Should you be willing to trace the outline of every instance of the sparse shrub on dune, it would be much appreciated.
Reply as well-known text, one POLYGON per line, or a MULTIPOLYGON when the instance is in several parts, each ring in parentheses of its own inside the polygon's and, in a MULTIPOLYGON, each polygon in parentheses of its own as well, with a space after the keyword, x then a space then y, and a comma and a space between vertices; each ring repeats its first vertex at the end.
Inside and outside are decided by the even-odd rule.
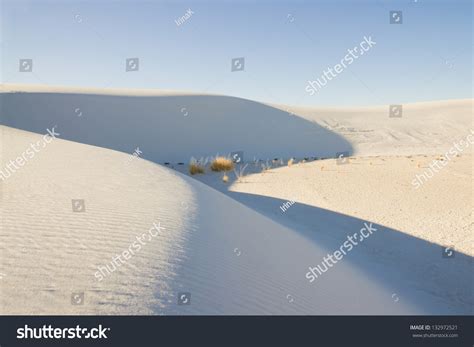
POLYGON ((204 168, 201 166, 197 164, 190 164, 189 167, 189 171, 191 175, 200 174, 204 174, 205 172, 204 168))
POLYGON ((203 174, 205 173, 205 169, 203 165, 202 165, 197 161, 192 159, 189 165, 189 173, 192 175, 199 174, 203 174))
POLYGON ((224 157, 220 156, 222 157, 216 157, 211 163, 210 167, 212 171, 220 172, 221 171, 229 171, 234 169, 234 164, 232 160, 228 158, 224 157))

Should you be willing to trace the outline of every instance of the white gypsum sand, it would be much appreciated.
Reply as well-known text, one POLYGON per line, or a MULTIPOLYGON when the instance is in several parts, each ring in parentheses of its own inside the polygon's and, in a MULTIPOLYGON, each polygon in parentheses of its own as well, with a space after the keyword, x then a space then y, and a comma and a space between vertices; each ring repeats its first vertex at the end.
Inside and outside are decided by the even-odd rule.
POLYGON ((191 156, 200 157, 239 150, 244 151, 247 158, 258 156, 292 155, 297 152, 306 155, 333 155, 334 148, 341 150, 350 150, 350 144, 341 136, 307 120, 288 116, 286 112, 259 102, 229 96, 179 92, 113 89, 99 90, 95 89, 23 86, 4 85, 0 95, 2 106, 2 124, 33 132, 44 132, 45 122, 49 126, 57 124, 66 139, 129 153, 139 146, 145 158, 157 163, 172 162, 188 162, 191 156), (319 132, 316 137, 311 131, 319 132))
MULTIPOLYGON (((403 303, 390 306, 392 292, 366 276, 349 262, 339 264, 318 286, 309 285, 300 271, 313 261, 323 257, 326 251, 318 245, 209 188, 175 172, 140 159, 124 168, 129 155, 113 151, 57 139, 2 183, 1 269, 5 275, 0 282, 1 296, 0 313, 5 314, 315 314, 398 314, 423 313, 435 311, 424 297, 417 298, 418 293, 412 293, 413 304, 403 303), (98 265, 102 265, 127 248, 137 235, 147 231, 158 220, 166 230, 145 245, 139 253, 101 281, 94 276, 98 265), (71 198, 85 198, 86 212, 71 212, 71 198), (187 306, 176 305, 178 292, 191 292, 192 305, 187 306), (83 292, 84 305, 72 305, 71 294, 83 292)), ((42 136, 2 126, 2 164, 15 156, 42 136)), ((437 310, 452 312, 451 308, 442 304, 437 310)))
MULTIPOLYGON (((389 119, 387 107, 350 109, 304 109, 293 116, 270 105, 232 97, 160 91, 99 90, 56 87, 2 86, 2 124, 42 134, 55 124, 61 136, 2 184, 2 214, 0 254, 2 279, 0 313, 230 314, 469 314, 472 306, 472 286, 469 254, 459 236, 465 233, 457 219, 470 220, 465 208, 443 214, 440 205, 432 201, 438 194, 431 184, 453 174, 463 178, 441 190, 447 196, 462 191, 463 200, 472 188, 472 171, 468 170, 469 155, 463 153, 407 200, 408 217, 393 209, 376 187, 389 197, 402 202, 408 187, 398 189, 393 182, 410 184, 415 164, 405 154, 440 154, 467 134, 472 114, 472 100, 406 105, 402 119, 389 119), (187 167, 175 165, 190 158, 244 150, 245 160, 316 156, 334 157, 340 150, 357 154, 354 165, 336 165, 333 159, 297 165, 247 177, 229 190, 217 173, 194 177, 245 204, 248 208, 191 178, 141 159, 128 160, 137 147, 146 159, 158 163, 168 161, 184 171, 187 167), (308 267, 320 263, 324 256, 339 248, 346 235, 359 231, 364 222, 374 222, 379 231, 312 284, 305 277, 308 267), (125 264, 99 283, 93 273, 115 255, 127 249, 136 235, 148 231, 158 219, 166 229, 125 264), (451 239, 454 230, 461 251, 449 261, 441 257, 441 241, 451 239), (71 212, 71 199, 86 199, 86 214, 71 212), (85 292, 84 305, 70 305, 72 292, 85 292), (191 292, 191 305, 177 305, 178 292, 191 292), (297 201, 283 215, 279 207, 286 199, 297 201), (427 194, 429 204, 419 207, 421 194, 427 194), (433 231, 439 221, 451 226, 447 229, 433 231), (423 226, 423 217, 442 215, 423 226), (370 166, 370 155, 380 155, 370 166), (342 177, 350 177, 355 181, 347 184, 342 177)), ((38 135, 2 126, 2 164, 17 157, 38 135)), ((427 156, 418 171, 433 157, 427 156)), ((453 200, 450 209, 457 207, 453 200)))
POLYGON ((473 99, 452 100, 412 103, 402 105, 401 117, 389 118, 389 105, 365 107, 312 107, 273 105, 282 110, 288 110, 293 113, 295 117, 304 119, 342 136, 351 144, 354 154, 366 156, 383 155, 439 154, 451 147, 453 142, 465 138, 473 127, 473 99))
MULTIPOLYGON (((300 156, 291 167, 281 167, 281 161, 277 161, 274 169, 263 173, 259 163, 247 167, 247 176, 237 181, 230 173, 231 184, 225 184, 212 174, 197 175, 196 178, 286 226, 307 235, 321 244, 328 236, 340 241, 349 231, 344 225, 354 219, 371 221, 393 231, 372 238, 367 242, 366 257, 374 263, 364 269, 380 267, 396 282, 407 279, 412 287, 451 301, 452 305, 472 307, 472 270, 470 266, 474 252, 472 246, 472 221, 473 182, 472 177, 473 149, 467 138, 472 141, 472 99, 404 105, 404 117, 395 119, 388 118, 388 107, 344 109, 303 108, 280 106, 281 110, 290 110, 300 116, 318 123, 350 140, 356 154, 339 165, 337 160, 332 159, 304 162, 300 156), (455 253, 456 260, 443 258, 443 248, 451 247, 455 253), (430 168, 430 164, 441 160, 445 161, 435 172, 430 168), (422 185, 412 183, 427 172, 422 185), (297 201, 283 212, 281 207, 295 200, 297 201), (457 155, 444 154, 454 148, 457 155)), ((326 241, 336 247, 337 243, 326 241)))

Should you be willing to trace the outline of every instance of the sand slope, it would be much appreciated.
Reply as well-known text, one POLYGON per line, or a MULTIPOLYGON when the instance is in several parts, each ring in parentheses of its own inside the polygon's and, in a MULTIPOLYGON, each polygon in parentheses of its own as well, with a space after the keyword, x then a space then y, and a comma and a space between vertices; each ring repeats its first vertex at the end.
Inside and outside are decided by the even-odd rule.
MULTIPOLYGON (((400 314, 441 312, 448 313, 457 311, 443 302, 433 303, 434 298, 412 291, 404 302, 393 303, 393 290, 369 277, 349 262, 341 262, 316 285, 308 283, 304 276, 305 268, 322 258, 329 251, 304 237, 270 220, 202 184, 173 171, 140 159, 125 165, 130 156, 113 151, 56 139, 2 184, 2 219, 0 237, 1 270, 5 275, 0 282, 1 296, 0 313, 5 314, 204 314, 400 314), (160 221, 166 230, 146 244, 138 254, 101 282, 94 277, 96 267, 127 248, 136 235, 148 230, 154 221, 160 221), (85 198, 86 213, 71 212, 72 198, 85 198), (177 292, 191 292, 191 305, 177 306, 177 292), (71 305, 71 295, 75 292, 85 292, 85 305, 71 305)), ((2 164, 22 152, 38 135, 2 126, 2 164)), ((361 221, 354 221, 350 228, 359 228, 361 221)))
POLYGON ((3 85, 0 97, 2 109, 2 124, 24 130, 42 133, 46 127, 56 125, 65 139, 131 153, 138 146, 143 152, 143 157, 154 162, 188 162, 192 156, 197 157, 221 154, 229 154, 233 151, 245 151, 245 158, 285 156, 334 156, 334 150, 351 152, 351 146, 343 137, 316 124, 303 119, 291 116, 286 112, 258 102, 227 96, 157 91, 123 90, 103 90, 85 89, 3 85))
POLYGON ((417 173, 438 156, 414 156, 410 158, 404 156, 352 157, 347 164, 338 165, 334 159, 321 160, 281 167, 264 172, 252 164, 245 171, 249 174, 237 182, 234 173, 229 173, 230 183, 222 183, 221 174, 210 173, 194 177, 306 237, 311 241, 335 251, 363 219, 377 224, 379 230, 342 261, 357 267, 369 278, 390 287, 400 300, 406 300, 416 290, 445 301, 458 312, 472 313, 473 304, 472 233, 472 172, 473 156, 467 154, 455 158, 440 172, 417 191, 410 182, 417 173), (444 247, 453 247, 454 258, 443 258, 444 247))
MULTIPOLYGON (((4 181, 0 181, 1 196, 0 251, 0 313, 47 314, 393 314, 472 314, 472 257, 462 253, 447 261, 441 258, 440 243, 444 234, 434 240, 419 230, 402 230, 414 226, 395 213, 388 216, 385 202, 368 205, 374 195, 380 194, 369 180, 376 170, 354 170, 331 163, 328 174, 320 174, 319 162, 300 175, 284 169, 266 174, 252 186, 235 186, 230 194, 217 176, 203 176, 203 181, 249 206, 245 206, 194 179, 156 164, 167 160, 184 172, 186 167, 177 165, 193 156, 203 156, 243 149, 245 159, 299 156, 334 156, 338 151, 358 152, 364 156, 383 153, 386 157, 377 159, 376 165, 398 153, 440 153, 467 134, 472 108, 472 100, 406 105, 403 119, 389 119, 384 108, 363 108, 352 111, 333 109, 300 109, 295 117, 273 106, 231 97, 155 91, 106 91, 59 88, 2 86, 1 103, 1 168, 19 156, 54 124, 62 139, 55 140, 4 181), (305 273, 340 246, 346 236, 358 231, 366 221, 376 223, 380 232, 312 284, 305 277, 305 273), (93 275, 97 269, 128 248, 138 235, 148 231, 158 220, 165 229, 155 238, 151 238, 139 253, 101 282, 93 275), (273 211, 291 197, 300 201, 283 218, 273 211), (72 212, 71 199, 86 199, 86 213, 72 212), (177 305, 178 292, 191 292, 191 305, 177 305), (85 292, 84 305, 71 305, 71 294, 85 292), (131 154, 137 147, 150 162, 131 158, 131 154), (350 194, 360 194, 360 200, 344 199, 344 188, 350 194), (351 177, 355 181, 346 185, 341 177, 351 177)), ((458 215, 468 224, 472 214, 461 209, 442 220, 459 230, 458 215)), ((466 176, 457 188, 468 194, 472 176, 464 162, 460 174, 466 176)), ((386 177, 387 195, 397 189, 389 173, 381 169, 378 174, 386 177)), ((410 216, 417 216, 417 199, 409 200, 410 216)), ((398 179, 409 176, 415 171, 406 169, 398 179)), ((393 160, 395 171, 404 166, 393 160)), ((432 222, 427 230, 435 230, 437 222, 432 222)), ((431 198, 437 190, 430 188, 431 198)))
POLYGON ((454 141, 458 141, 466 137, 473 125, 474 115, 473 111, 474 99, 453 100, 415 103, 402 105, 401 118, 389 118, 389 106, 340 108, 306 107, 279 105, 274 106, 284 110, 290 109, 297 118, 302 118, 340 135, 349 141, 355 155, 403 155, 426 154, 439 154, 449 149, 454 141))
MULTIPOLYGON (((0 238, 1 271, 7 275, 0 282, 1 294, 0 313, 5 314, 19 313, 24 314, 123 313, 153 313, 167 302, 155 295, 156 291, 171 291, 170 282, 180 259, 178 255, 186 237, 185 231, 190 222, 181 205, 181 200, 192 202, 190 193, 186 183, 171 172, 142 160, 138 166, 128 162, 129 156, 117 152, 76 144, 58 139, 48 145, 9 178, 1 183, 2 195, 2 218, 0 238), (166 229, 162 237, 152 240, 133 258, 100 284, 94 276, 98 266, 110 262, 112 257, 127 249, 136 236, 148 231, 159 220, 166 229), (86 199, 86 213, 73 213, 71 199, 86 199), (85 306, 71 306, 72 292, 85 292, 85 306)), ((3 150, 1 160, 3 169, 6 162, 17 157, 33 142, 40 140, 41 136, 1 126, 3 150)))

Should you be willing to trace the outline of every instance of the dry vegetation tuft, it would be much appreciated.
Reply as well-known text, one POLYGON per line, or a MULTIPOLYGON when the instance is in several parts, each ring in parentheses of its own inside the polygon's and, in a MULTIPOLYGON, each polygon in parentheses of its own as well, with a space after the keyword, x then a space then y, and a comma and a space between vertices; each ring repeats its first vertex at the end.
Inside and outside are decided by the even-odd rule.
POLYGON ((200 174, 204 174, 205 172, 205 171, 204 167, 197 162, 191 162, 189 165, 189 172, 191 175, 200 174))
POLYGON ((216 172, 225 171, 229 171, 234 169, 234 164, 231 159, 224 157, 216 157, 212 162, 210 167, 212 171, 218 171, 216 172))

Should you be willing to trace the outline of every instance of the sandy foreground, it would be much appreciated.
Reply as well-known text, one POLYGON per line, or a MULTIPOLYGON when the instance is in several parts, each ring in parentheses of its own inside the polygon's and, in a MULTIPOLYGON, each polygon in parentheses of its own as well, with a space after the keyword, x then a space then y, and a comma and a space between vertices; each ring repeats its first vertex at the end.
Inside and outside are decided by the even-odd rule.
POLYGON ((31 144, 42 140, 47 128, 56 127, 60 135, 0 182, 1 195, 0 252, 0 314, 472 314, 472 197, 472 147, 467 147, 417 189, 412 182, 435 160, 468 135, 472 125, 472 99, 405 105, 402 118, 389 119, 386 107, 360 108, 356 110, 293 108, 290 115, 287 109, 231 97, 169 92, 94 90, 16 86, 2 86, 1 169, 24 153, 31 144), (230 171, 231 183, 222 183, 222 172, 188 177, 186 165, 190 158, 229 152, 243 149, 247 166, 240 183, 230 171), (307 279, 308 267, 314 267, 367 223, 377 230, 313 283, 307 279), (343 150, 352 156, 341 164, 333 158, 343 150), (280 159, 263 173, 261 164, 273 158, 280 159), (454 246, 455 257, 444 258, 445 246, 454 246), (98 275, 98 270, 112 264, 114 256, 119 265, 98 275), (185 292, 191 304, 181 304, 178 297, 185 292), (297 164, 286 166, 287 159, 295 155, 297 164), (140 159, 131 155, 135 148, 140 148, 140 159), (77 213, 76 199, 84 200, 77 213))
MULTIPOLYGON (((308 265, 326 255, 325 248, 196 181, 174 171, 143 160, 130 159, 131 155, 56 139, 2 183, 2 222, 0 251, 2 268, 0 312, 4 314, 321 314, 389 313, 398 314, 431 312, 429 299, 417 291, 410 293, 411 304, 392 301, 394 288, 385 288, 386 284, 368 278, 359 267, 349 262, 342 262, 317 285, 309 284, 304 276, 308 265), (101 280, 96 276, 99 266, 105 267, 137 240, 137 236, 142 239, 141 249, 125 262, 125 255, 116 261, 119 265, 101 280), (85 212, 72 212, 71 199, 85 199, 85 212), (192 305, 177 305, 177 297, 180 292, 191 293, 192 305), (72 303, 76 294, 84 295, 82 304, 72 303), (147 237, 155 222, 160 224, 161 230, 153 229, 153 237, 147 237)), ((2 126, 3 161, 16 156, 31 144, 41 140, 42 136, 2 126)), ((435 311, 452 312, 453 308, 444 301, 435 311)), ((363 224, 356 223, 351 227, 358 228, 363 224)))

